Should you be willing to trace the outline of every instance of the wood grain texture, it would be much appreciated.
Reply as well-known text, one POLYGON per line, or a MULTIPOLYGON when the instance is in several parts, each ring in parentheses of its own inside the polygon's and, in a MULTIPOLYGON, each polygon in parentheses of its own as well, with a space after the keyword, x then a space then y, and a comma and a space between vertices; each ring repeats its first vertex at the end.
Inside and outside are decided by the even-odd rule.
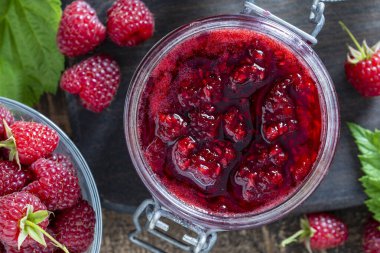
MULTIPOLYGON (((269 225, 254 229, 219 233, 217 242, 214 248, 211 252, 216 253, 308 253, 302 244, 293 244, 284 249, 279 246, 280 242, 299 229, 299 220, 301 217, 297 216, 284 219, 269 225)), ((118 213, 108 210, 104 210, 104 232, 101 253, 147 253, 147 251, 135 246, 128 239, 128 233, 134 229, 130 215, 118 213)), ((343 220, 349 227, 349 238, 346 245, 327 251, 329 253, 357 253, 362 252, 361 240, 362 228, 368 214, 364 208, 352 208, 344 211, 335 212, 335 214, 343 220)), ((156 239, 144 234, 142 238, 149 239, 151 243, 171 253, 181 253, 181 251, 156 239)), ((178 230, 179 235, 182 232, 178 230)))
MULTIPOLYGON (((108 109, 100 115, 96 115, 85 110, 80 106, 76 98, 68 95, 70 117, 72 125, 74 140, 87 160, 94 174, 104 206, 117 210, 131 212, 145 198, 150 196, 138 177, 131 162, 125 143, 123 125, 123 116, 124 102, 129 82, 136 67, 148 50, 161 38, 166 34, 179 26, 199 18, 226 13, 238 13, 242 8, 243 0, 181 0, 145 0, 146 4, 150 7, 156 18, 156 31, 154 37, 142 45, 132 48, 121 48, 108 41, 97 50, 106 52, 115 57, 120 64, 123 73, 121 86, 118 92, 116 99, 108 109)), ((342 128, 340 142, 329 174, 318 189, 296 212, 327 210, 355 206, 362 204, 365 197, 357 180, 360 174, 358 161, 356 157, 357 151, 346 127, 346 122, 351 121, 361 124, 366 127, 372 128, 380 126, 380 98, 367 99, 361 98, 346 81, 344 75, 343 64, 346 52, 346 43, 350 41, 347 36, 338 25, 338 20, 343 20, 360 39, 365 37, 372 44, 379 38, 380 24, 380 0, 354 0, 341 3, 326 4, 326 25, 318 38, 320 43, 314 49, 325 64, 335 83, 340 103, 342 128)), ((256 1, 260 5, 301 28, 307 31, 311 31, 313 26, 307 23, 311 1, 299 0, 256 1)), ((105 21, 105 11, 112 4, 111 0, 103 1, 91 0, 90 3, 95 6, 102 20, 105 21)))

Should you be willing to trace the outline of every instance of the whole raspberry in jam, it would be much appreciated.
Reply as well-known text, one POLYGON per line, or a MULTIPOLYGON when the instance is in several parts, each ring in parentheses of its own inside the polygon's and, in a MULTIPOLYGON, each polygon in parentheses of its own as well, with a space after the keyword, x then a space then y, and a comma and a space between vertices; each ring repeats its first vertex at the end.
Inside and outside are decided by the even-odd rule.
POLYGON ((199 68, 195 68, 185 67, 179 71, 177 78, 177 82, 179 87, 178 98, 179 102, 183 107, 188 108, 198 107, 204 104, 213 103, 217 103, 222 99, 223 91, 222 81, 220 76, 214 73, 209 69, 211 63, 201 63, 207 66, 200 66, 199 68))
POLYGON ((239 186, 240 189, 236 192, 237 196, 245 201, 252 202, 262 202, 268 200, 274 196, 282 186, 284 183, 284 176, 282 166, 287 162, 288 156, 278 144, 272 146, 258 145, 254 145, 251 152, 242 162, 233 179, 233 183, 239 186))
POLYGON ((190 120, 190 131, 195 138, 199 140, 208 140, 216 138, 219 134, 219 133, 221 118, 217 115, 206 112, 202 110, 195 110, 188 113, 188 116, 190 120))
POLYGON ((249 140, 252 135, 252 130, 247 120, 250 120, 249 112, 243 114, 239 108, 235 107, 230 107, 227 111, 223 116, 223 126, 225 134, 232 140, 235 142, 241 142, 248 138, 249 140))
POLYGON ((291 76, 283 81, 277 83, 269 93, 264 102, 263 108, 262 123, 262 131, 265 138, 269 141, 274 141, 279 137, 290 132, 294 132, 297 128, 298 121, 296 115, 296 106, 293 100, 290 95, 290 88, 293 84, 293 80, 291 76))
POLYGON ((176 166, 179 170, 179 173, 186 176, 195 182, 200 188, 205 188, 214 185, 220 177, 224 170, 228 168, 232 163, 236 159, 237 155, 231 143, 225 141, 215 140, 198 145, 191 137, 186 137, 178 141, 173 150, 173 160, 176 166))
POLYGON ((176 114, 159 114, 156 120, 156 134, 162 141, 167 142, 171 142, 175 141, 178 137, 180 137, 186 134, 186 130, 187 123, 180 115, 176 114))

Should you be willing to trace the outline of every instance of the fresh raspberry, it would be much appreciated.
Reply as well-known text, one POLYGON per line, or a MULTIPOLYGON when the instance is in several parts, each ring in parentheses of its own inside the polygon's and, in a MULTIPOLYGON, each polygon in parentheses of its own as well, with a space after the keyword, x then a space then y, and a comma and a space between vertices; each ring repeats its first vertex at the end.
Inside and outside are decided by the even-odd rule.
POLYGON ((263 113, 262 132, 267 141, 271 141, 275 140, 281 136, 296 131, 298 122, 296 118, 296 108, 295 104, 293 100, 289 94, 289 87, 293 86, 294 82, 296 82, 297 77, 290 76, 283 81, 277 82, 267 96, 263 106, 263 113))
POLYGON ((4 106, 0 104, 0 140, 3 140, 6 136, 6 134, 5 129, 3 123, 3 121, 4 119, 9 126, 13 124, 14 122, 14 118, 12 113, 4 106))
POLYGON ((81 90, 82 86, 81 81, 81 79, 77 77, 77 71, 78 65, 76 65, 68 69, 62 74, 60 82, 60 87, 64 90, 72 94, 78 94, 81 90))
POLYGON ((283 185, 285 179, 283 174, 282 167, 288 160, 288 155, 283 150, 279 144, 267 147, 263 145, 257 144, 251 148, 252 150, 246 158, 242 162, 233 179, 235 184, 241 187, 235 189, 236 196, 248 202, 261 202, 269 199, 275 196, 283 185))
POLYGON ((167 142, 172 142, 183 135, 186 134, 186 129, 187 123, 180 115, 176 114, 160 114, 157 116, 156 123, 156 134, 162 141, 167 142))
POLYGON ((29 165, 38 159, 49 155, 55 150, 58 145, 59 141, 59 137, 55 130, 52 129, 48 126, 40 123, 32 122, 21 121, 17 121, 12 125, 10 127, 9 132, 7 135, 8 140, 0 142, 0 146, 6 148, 9 152, 9 156, 10 160, 16 160, 16 162, 25 165, 29 165))
POLYGON ((14 192, 19 191, 28 183, 31 178, 31 176, 28 171, 24 169, 20 169, 18 165, 12 162, 8 161, 1 161, 0 159, 0 196, 3 196, 14 192))
POLYGON ((120 81, 120 68, 116 61, 105 55, 99 55, 97 56, 93 56, 66 70, 61 80, 61 87, 69 92, 79 93, 81 101, 84 107, 94 112, 100 112, 109 106, 117 91, 120 81))
POLYGON ((228 168, 233 162, 237 156, 236 152, 229 142, 217 140, 204 143, 200 145, 191 137, 186 137, 179 140, 174 146, 172 153, 172 158, 178 172, 194 181, 199 186, 204 189, 214 185, 220 177, 224 170, 228 168))
POLYGON ((81 196, 81 191, 78 178, 72 170, 66 167, 61 163, 42 158, 31 164, 30 170, 33 172, 37 179, 25 187, 24 190, 29 192, 38 196, 45 205, 52 211, 65 209, 74 206, 79 200, 81 196))
MULTIPOLYGON (((45 237, 46 242, 47 246, 46 247, 36 242, 32 244, 27 246, 23 246, 19 249, 5 245, 5 251, 3 252, 10 253, 51 253, 58 252, 57 249, 57 248, 49 239, 45 237)), ((48 227, 46 231, 51 235, 55 236, 54 235, 54 234, 50 227, 48 227)), ((0 251, 1 253, 1 249, 0 251)))
POLYGON ((364 253, 380 253, 380 223, 372 219, 370 219, 365 226, 363 241, 363 247, 364 253))
MULTIPOLYGON (((20 222, 27 214, 28 205, 33 208, 33 212, 41 211, 47 211, 46 206, 41 202, 39 198, 29 193, 23 192, 17 192, 1 197, 0 200, 0 240, 5 244, 15 248, 18 247, 18 238, 20 234, 20 222)), ((22 244, 23 247, 36 243, 29 235, 22 244)), ((45 230, 48 225, 48 219, 46 219, 37 225, 45 230)))
POLYGON ((188 116, 190 120, 190 131, 191 133, 196 139, 201 140, 211 140, 217 137, 219 133, 220 127, 221 118, 217 115, 214 115, 209 113, 202 110, 195 110, 188 113, 188 116))
POLYGON ((94 9, 87 3, 81 0, 77 0, 68 5, 63 12, 58 31, 57 38, 58 46, 61 52, 67 56, 72 57, 83 55, 91 51, 101 43, 106 38, 106 28, 99 20, 94 9))
POLYGON ((358 92, 363 96, 369 97, 376 96, 380 96, 380 41, 372 47, 368 46, 365 40, 363 42, 361 46, 354 36, 346 26, 341 22, 340 23, 342 27, 349 35, 353 41, 357 48, 357 50, 349 46, 349 51, 345 65, 345 71, 347 79, 358 92))
POLYGON ((94 238, 94 231, 96 219, 94 210, 86 201, 82 200, 75 206, 69 209, 64 210, 56 213, 56 219, 55 219, 52 227, 57 237, 57 240, 64 244, 68 249, 72 253, 80 253, 84 252, 88 249, 92 242, 94 238))
POLYGON ((304 242, 309 251, 314 250, 324 250, 334 248, 339 246, 343 244, 347 241, 348 235, 348 229, 346 225, 339 219, 332 214, 324 213, 314 213, 307 215, 307 219, 301 219, 301 230, 294 235, 295 236, 290 237, 282 242, 281 245, 284 246, 295 241, 298 237, 299 239, 304 242))
POLYGON ((154 19, 152 14, 145 4, 139 0, 116 0, 107 13, 108 17, 107 26, 107 30, 108 34, 112 41, 121 46, 134 46, 148 39, 153 35, 154 27, 154 19))
POLYGON ((77 73, 79 77, 92 76, 92 78, 85 78, 82 84, 82 88, 79 94, 82 103, 84 107, 94 112, 100 112, 109 106, 115 95, 119 86, 120 80, 120 68, 116 61, 107 56, 100 55, 98 56, 94 56, 84 61, 78 65, 77 73))
POLYGON ((60 163, 63 167, 64 167, 76 174, 77 173, 75 168, 74 165, 69 157, 63 154, 55 153, 46 159, 60 163))

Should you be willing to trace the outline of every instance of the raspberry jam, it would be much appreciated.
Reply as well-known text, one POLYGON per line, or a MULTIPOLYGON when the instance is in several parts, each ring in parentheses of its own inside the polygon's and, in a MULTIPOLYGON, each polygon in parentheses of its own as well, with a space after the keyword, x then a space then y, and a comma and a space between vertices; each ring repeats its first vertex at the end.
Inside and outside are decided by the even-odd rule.
POLYGON ((171 193, 186 203, 211 213, 231 214, 256 212, 275 205, 291 194, 304 180, 309 174, 318 155, 321 142, 322 117, 317 85, 315 79, 304 62, 282 43, 266 35, 243 28, 222 28, 199 33, 183 41, 170 50, 157 64, 151 73, 140 98, 138 113, 138 135, 143 154, 153 173, 171 193))

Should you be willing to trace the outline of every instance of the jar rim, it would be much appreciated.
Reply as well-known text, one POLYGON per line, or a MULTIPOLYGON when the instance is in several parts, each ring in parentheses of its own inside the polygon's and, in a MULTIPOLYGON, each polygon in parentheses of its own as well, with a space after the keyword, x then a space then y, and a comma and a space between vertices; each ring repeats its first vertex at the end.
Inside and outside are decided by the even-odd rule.
POLYGON ((339 112, 337 98, 332 80, 323 64, 312 48, 295 33, 279 24, 265 18, 239 14, 240 15, 223 15, 210 17, 192 22, 176 29, 157 42, 140 63, 132 78, 127 94, 124 111, 124 128, 127 145, 133 163, 141 179, 153 196, 167 209, 181 217, 208 228, 218 230, 233 230, 259 226, 279 219, 293 210, 303 202, 318 186, 326 174, 334 156, 339 134, 339 112), (158 63, 172 47, 194 35, 208 30, 233 27, 249 29, 259 33, 264 34, 285 45, 308 66, 317 81, 321 106, 322 122, 321 144, 318 156, 309 175, 300 186, 296 187, 293 193, 289 193, 283 201, 259 213, 247 213, 232 215, 223 215, 212 213, 208 213, 204 210, 184 203, 162 185, 159 180, 152 175, 142 153, 137 131, 137 121, 140 97, 144 89, 151 72, 158 63), (302 54, 296 52, 302 50, 302 54))

